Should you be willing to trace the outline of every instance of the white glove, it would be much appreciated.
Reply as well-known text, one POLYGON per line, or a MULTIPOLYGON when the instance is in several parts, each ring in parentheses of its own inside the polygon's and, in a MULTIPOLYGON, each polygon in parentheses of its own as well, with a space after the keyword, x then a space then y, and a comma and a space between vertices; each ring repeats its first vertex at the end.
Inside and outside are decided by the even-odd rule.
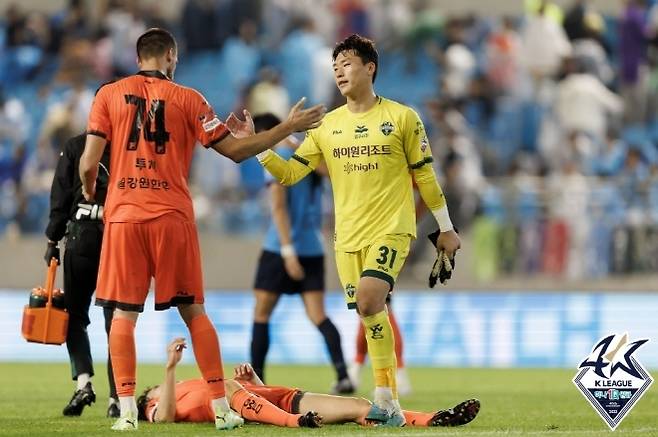
POLYGON ((78 209, 75 215, 76 220, 101 220, 103 217, 103 206, 96 204, 88 204, 78 203, 78 209))

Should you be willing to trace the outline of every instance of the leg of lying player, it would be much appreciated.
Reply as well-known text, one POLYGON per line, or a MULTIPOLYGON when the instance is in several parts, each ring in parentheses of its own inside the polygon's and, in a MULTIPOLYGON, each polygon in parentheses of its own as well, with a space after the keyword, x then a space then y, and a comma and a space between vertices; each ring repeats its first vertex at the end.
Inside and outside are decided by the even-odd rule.
POLYGON ((390 321, 387 314, 385 301, 391 287, 387 281, 372 276, 365 276, 360 279, 357 289, 356 298, 358 310, 365 329, 368 351, 373 369, 375 385, 374 404, 390 413, 390 418, 386 425, 393 426, 404 426, 405 420, 398 399, 396 384, 396 370, 395 341, 390 321))
POLYGON ((208 386, 212 399, 212 405, 215 412, 215 425, 218 430, 227 430, 242 426, 244 421, 231 410, 225 396, 225 389, 223 369, 218 337, 215 328, 205 312, 203 304, 178 305, 179 311, 189 330, 192 342, 195 358, 202 375, 208 386))
POLYGON ((239 413, 242 418, 249 421, 278 426, 294 428, 300 427, 317 428, 321 427, 323 421, 322 417, 313 411, 309 411, 304 414, 293 414, 286 412, 259 395, 252 393, 238 382, 234 380, 226 380, 226 395, 230 402, 231 408, 239 413))
MULTIPOLYGON (((323 424, 333 424, 354 422, 364 426, 375 426, 388 424, 390 417, 386 411, 363 398, 336 396, 306 392, 300 400, 299 405, 299 412, 303 414, 307 412, 315 412, 322 417, 323 424)), ((423 427, 446 426, 455 426, 464 425, 472 421, 478 413, 480 408, 480 402, 476 399, 470 399, 460 403, 451 409, 428 413, 402 410, 407 426, 423 427)))

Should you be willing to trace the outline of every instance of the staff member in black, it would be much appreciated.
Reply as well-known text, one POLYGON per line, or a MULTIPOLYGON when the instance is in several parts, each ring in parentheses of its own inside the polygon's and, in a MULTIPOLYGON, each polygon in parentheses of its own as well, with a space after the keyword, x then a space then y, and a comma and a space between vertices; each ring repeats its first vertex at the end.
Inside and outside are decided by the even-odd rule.
MULTIPOLYGON (((53 256, 60 263, 58 242, 66 235, 66 242, 64 256, 64 291, 65 305, 69 315, 69 322, 66 342, 71 365, 72 378, 77 382, 77 387, 70 401, 63 410, 64 416, 80 416, 85 406, 95 402, 96 397, 91 380, 94 373, 87 327, 90 322, 88 314, 92 295, 96 287, 103 230, 102 213, 106 195, 109 176, 109 147, 100 161, 97 181, 96 204, 86 204, 81 191, 81 182, 78 169, 80 157, 84 151, 86 134, 82 134, 68 140, 61 151, 52 185, 50 199, 50 220, 45 233, 48 239, 46 252, 44 257, 48 265, 53 256)), ((108 379, 110 390, 108 417, 119 417, 118 401, 110 359, 108 353, 108 379)), ((113 311, 105 307, 104 312, 106 334, 109 334, 113 311)))

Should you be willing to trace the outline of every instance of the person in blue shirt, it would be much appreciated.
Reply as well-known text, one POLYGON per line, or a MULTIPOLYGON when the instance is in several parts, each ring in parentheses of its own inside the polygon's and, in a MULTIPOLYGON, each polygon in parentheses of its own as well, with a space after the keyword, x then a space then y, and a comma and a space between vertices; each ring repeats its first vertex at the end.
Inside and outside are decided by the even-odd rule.
MULTIPOLYGON (((270 177, 268 183, 271 196, 272 220, 266 235, 257 268, 254 289, 256 299, 251 346, 251 362, 257 375, 263 380, 265 361, 269 346, 269 320, 281 294, 301 294, 309 320, 317 327, 323 337, 337 375, 337 381, 332 390, 336 394, 347 394, 355 392, 349 378, 341 347, 340 334, 331 320, 327 317, 324 306, 324 251, 321 234, 322 194, 321 174, 315 173, 294 186, 287 188, 277 183, 270 177)), ((275 115, 269 113, 253 117, 256 132, 268 129, 279 122, 275 115)), ((299 144, 294 137, 289 137, 277 146, 277 153, 285 159, 291 158, 299 144)))

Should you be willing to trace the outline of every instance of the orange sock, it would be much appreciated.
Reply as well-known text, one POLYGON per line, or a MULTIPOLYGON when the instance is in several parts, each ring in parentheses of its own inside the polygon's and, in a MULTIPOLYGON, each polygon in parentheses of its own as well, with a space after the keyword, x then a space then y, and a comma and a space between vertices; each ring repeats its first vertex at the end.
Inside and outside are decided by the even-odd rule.
POLYGON ((359 320, 356 341, 356 351, 355 362, 359 364, 364 364, 368 349, 366 340, 365 335, 365 330, 363 325, 359 320))
POLYGON ((405 417, 407 426, 424 427, 429 426, 430 421, 434 415, 434 413, 428 413, 403 410, 403 413, 405 417))
POLYGON ((400 368, 404 367, 403 352, 403 340, 401 332, 399 326, 395 317, 393 313, 389 308, 388 316, 391 324, 395 340, 395 351, 397 362, 397 367, 400 368))
POLYGON ((225 396, 225 392, 224 377, 218 336, 213 325, 206 314, 200 314, 192 319, 188 324, 188 328, 190 332, 195 358, 204 379, 208 385, 212 399, 217 399, 225 396))
POLYGON ((232 409, 236 411, 245 419, 254 422, 284 427, 299 427, 298 421, 301 414, 291 414, 277 407, 264 398, 254 394, 243 388, 234 393, 231 399, 230 405, 232 409))
POLYGON ((136 351, 134 331, 135 329, 135 322, 125 318, 119 317, 114 317, 112 321, 109 337, 109 346, 112 365, 114 373, 114 379, 116 387, 116 392, 119 397, 134 396, 136 381, 136 351))

